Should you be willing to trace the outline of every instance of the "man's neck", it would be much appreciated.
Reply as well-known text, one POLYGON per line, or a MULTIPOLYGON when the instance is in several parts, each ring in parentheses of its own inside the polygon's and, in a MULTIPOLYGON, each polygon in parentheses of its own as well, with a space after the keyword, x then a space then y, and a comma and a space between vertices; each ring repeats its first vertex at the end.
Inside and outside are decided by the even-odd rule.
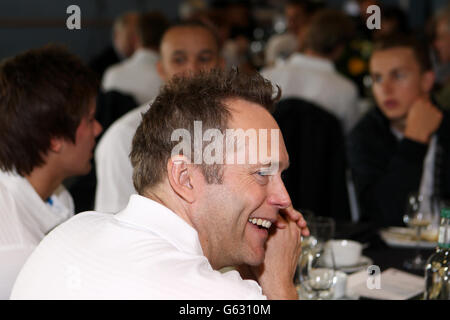
POLYGON ((166 189, 160 185, 146 190, 145 193, 142 195, 148 198, 159 203, 172 211, 185 221, 191 226, 193 227, 193 223, 189 217, 188 210, 176 194, 172 194, 163 190, 166 189))
POLYGON ((197 231, 200 243, 203 253, 207 258, 214 270, 218 270, 228 265, 221 263, 221 257, 214 257, 212 253, 209 249, 210 248, 209 244, 210 240, 195 227, 195 222, 191 219, 192 213, 196 209, 191 209, 170 187, 169 183, 167 181, 160 184, 160 185, 145 191, 144 196, 152 200, 157 202, 171 210, 197 231))
POLYGON ((54 192, 62 182, 64 179, 64 177, 58 175, 58 173, 53 170, 49 166, 45 165, 41 167, 35 168, 30 174, 25 177, 40 197, 45 202, 54 192))

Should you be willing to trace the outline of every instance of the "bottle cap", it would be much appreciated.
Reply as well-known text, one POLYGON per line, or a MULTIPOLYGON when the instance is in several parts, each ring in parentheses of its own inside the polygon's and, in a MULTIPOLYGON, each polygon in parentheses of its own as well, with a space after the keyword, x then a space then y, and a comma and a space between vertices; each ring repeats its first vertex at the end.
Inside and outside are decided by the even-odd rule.
POLYGON ((441 217, 446 218, 450 218, 450 208, 443 208, 441 211, 441 217))

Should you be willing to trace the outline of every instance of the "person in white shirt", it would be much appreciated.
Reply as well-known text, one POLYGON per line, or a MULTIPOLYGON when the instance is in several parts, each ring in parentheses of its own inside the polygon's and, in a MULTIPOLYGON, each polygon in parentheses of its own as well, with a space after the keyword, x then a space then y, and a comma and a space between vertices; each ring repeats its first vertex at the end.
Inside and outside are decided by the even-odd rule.
POLYGON ((273 85, 256 73, 252 75, 214 70, 187 77, 175 77, 161 91, 149 110, 145 113, 133 139, 131 158, 133 169, 133 181, 139 195, 132 195, 127 208, 116 214, 89 212, 81 213, 52 231, 41 243, 20 273, 12 293, 12 299, 293 299, 298 298, 293 279, 301 247, 301 235, 308 236, 309 231, 301 214, 292 208, 290 199, 280 175, 289 166, 289 158, 277 124, 270 113, 279 95, 274 94, 273 85), (243 148, 239 134, 223 151, 224 134, 230 130, 255 131, 257 147, 272 151, 258 157, 253 145, 243 148), (212 153, 208 144, 198 144, 191 150, 191 143, 212 131, 216 133, 217 148, 212 153), (218 271, 230 265, 238 269, 222 273, 218 271), (208 155, 221 153, 212 163, 208 155), (181 132, 185 133, 181 142, 175 138, 181 132), (233 161, 235 156, 239 159, 243 156, 244 161, 233 161), (263 139, 263 130, 270 138, 263 139))
POLYGON ((168 22, 164 16, 156 12, 151 12, 140 15, 138 23, 138 37, 137 48, 131 57, 119 63, 108 68, 105 73, 102 80, 102 90, 105 91, 115 90, 132 96, 138 104, 146 103, 156 95, 162 83, 160 78, 156 69, 156 63, 159 58, 158 51, 159 43, 164 32, 168 26, 168 22))
MULTIPOLYGON (((136 193, 132 181, 132 169, 129 157, 131 146, 132 138, 141 120, 141 114, 148 110, 150 103, 149 102, 129 112, 116 121, 105 133, 95 151, 97 182, 95 204, 95 210, 105 212, 116 212, 125 208, 130 195, 136 193)), ((223 61, 220 57, 219 42, 217 37, 211 29, 205 25, 195 22, 186 22, 173 26, 167 30, 162 39, 160 51, 161 59, 157 64, 157 70, 164 82, 178 74, 184 74, 223 66, 223 61)))
POLYGON ((270 67, 276 64, 277 61, 284 61, 292 54, 296 52, 300 49, 301 45, 299 41, 301 37, 297 34, 303 34, 310 19, 313 15, 320 5, 311 1, 297 0, 288 0, 284 9, 284 14, 286 21, 286 32, 280 34, 276 34, 270 37, 267 43, 264 54, 265 66, 270 67))
POLYGON ((351 22, 343 13, 329 9, 325 9, 320 11, 313 17, 304 37, 304 51, 294 54, 283 64, 278 64, 273 67, 262 70, 262 75, 281 87, 283 92, 283 98, 297 97, 314 103, 336 116, 341 122, 344 132, 348 133, 361 116, 358 106, 358 90, 355 84, 337 72, 333 63, 340 57, 351 34, 351 22))
POLYGON ((31 251, 49 231, 72 216, 74 212, 74 206, 71 196, 62 185, 63 180, 72 176, 86 174, 90 171, 90 162, 96 138, 103 128, 94 119, 97 88, 95 74, 76 57, 60 46, 48 46, 38 49, 31 50, 4 61, 0 67, 0 246, 0 299, 7 299, 17 274, 31 251))

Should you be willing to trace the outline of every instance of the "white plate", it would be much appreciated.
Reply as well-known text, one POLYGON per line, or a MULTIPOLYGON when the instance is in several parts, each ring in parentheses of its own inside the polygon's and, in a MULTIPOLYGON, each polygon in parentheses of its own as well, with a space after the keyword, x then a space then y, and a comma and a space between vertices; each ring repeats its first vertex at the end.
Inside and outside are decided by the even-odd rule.
MULTIPOLYGON (((344 266, 336 267, 336 270, 338 270, 342 271, 346 273, 352 273, 366 269, 371 265, 373 264, 373 260, 370 258, 365 256, 361 256, 356 264, 348 266, 344 266)), ((319 265, 321 266, 325 266, 323 261, 319 261, 319 265)))
MULTIPOLYGON (((418 244, 416 240, 412 239, 415 233, 414 229, 408 228, 394 227, 390 227, 385 229, 380 230, 380 235, 384 242, 388 245, 392 247, 403 248, 417 248, 418 244)), ((436 241, 426 241, 422 240, 420 243, 420 247, 426 249, 434 249, 437 245, 436 241)), ((434 234, 437 235, 437 231, 429 230, 424 231, 432 239, 434 234)))
POLYGON ((352 273, 366 269, 370 266, 373 265, 373 260, 370 258, 365 256, 361 256, 359 260, 355 265, 349 266, 344 266, 337 268, 337 269, 342 271, 346 273, 352 273))

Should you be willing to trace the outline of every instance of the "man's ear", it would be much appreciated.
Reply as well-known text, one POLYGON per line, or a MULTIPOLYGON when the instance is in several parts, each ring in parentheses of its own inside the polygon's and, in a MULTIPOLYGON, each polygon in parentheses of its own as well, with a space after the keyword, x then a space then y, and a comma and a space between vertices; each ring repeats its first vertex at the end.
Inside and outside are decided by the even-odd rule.
POLYGON ((167 82, 167 76, 163 66, 162 63, 161 58, 156 64, 156 66, 158 74, 163 81, 167 82))
POLYGON ((174 191, 182 198, 189 203, 194 202, 196 190, 194 190, 193 182, 193 166, 189 165, 190 163, 186 157, 181 155, 169 158, 167 165, 167 169, 168 179, 171 186, 174 191))
POLYGON ((432 71, 426 71, 422 76, 422 88, 423 92, 428 93, 430 93, 433 88, 435 81, 435 73, 432 71))
POLYGON ((50 145, 50 151, 57 153, 60 153, 63 148, 64 142, 65 141, 61 138, 51 138, 50 145))

